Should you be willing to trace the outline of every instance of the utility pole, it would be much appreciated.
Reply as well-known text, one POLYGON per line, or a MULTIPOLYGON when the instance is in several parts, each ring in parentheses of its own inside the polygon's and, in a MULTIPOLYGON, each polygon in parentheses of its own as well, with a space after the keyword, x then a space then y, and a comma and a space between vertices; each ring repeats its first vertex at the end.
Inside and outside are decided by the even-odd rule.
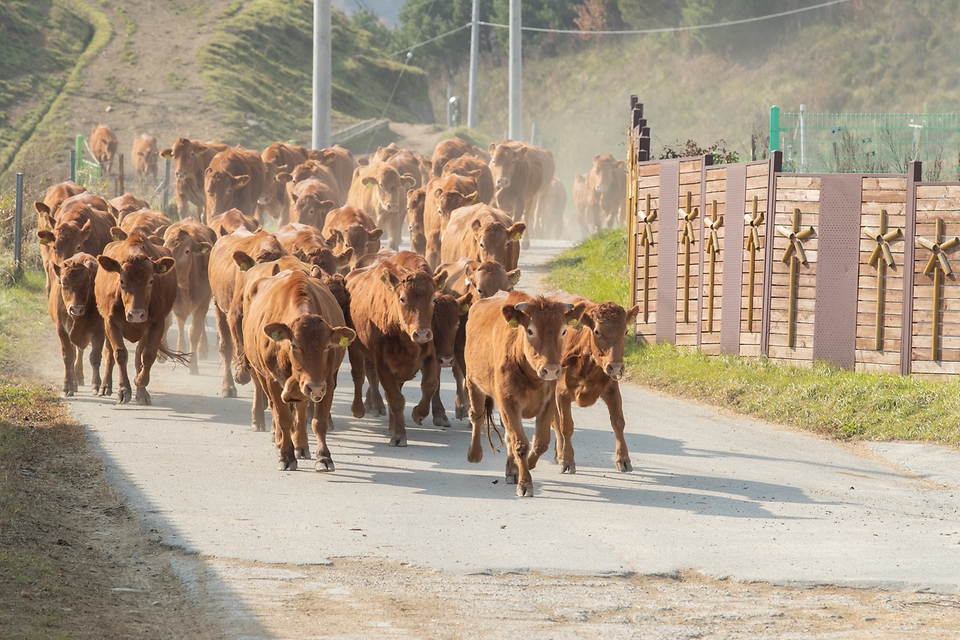
POLYGON ((479 40, 479 0, 473 0, 472 8, 471 39, 469 77, 468 116, 467 126, 470 128, 476 128, 477 112, 477 107, 476 103, 477 93, 477 83, 479 40))
POLYGON ((312 139, 312 149, 320 149, 330 146, 331 139, 332 79, 332 67, 331 63, 332 47, 331 22, 331 0, 314 0, 313 63, 312 139))
POLYGON ((510 0, 509 11, 509 124, 508 135, 511 140, 522 140, 522 93, 521 78, 522 64, 521 23, 521 0, 510 0))

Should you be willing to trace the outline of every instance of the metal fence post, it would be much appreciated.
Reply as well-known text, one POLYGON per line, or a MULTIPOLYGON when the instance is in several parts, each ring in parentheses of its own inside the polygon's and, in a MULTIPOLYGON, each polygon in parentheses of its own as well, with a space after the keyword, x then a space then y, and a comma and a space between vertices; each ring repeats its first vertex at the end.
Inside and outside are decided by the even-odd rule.
POLYGON ((770 141, 769 143, 771 158, 774 151, 780 150, 780 110, 778 106, 772 106, 770 109, 770 141))
POLYGON ((22 272, 22 221, 23 199, 23 179, 24 175, 21 171, 16 174, 16 190, 15 213, 14 242, 14 259, 16 276, 18 279, 22 272))

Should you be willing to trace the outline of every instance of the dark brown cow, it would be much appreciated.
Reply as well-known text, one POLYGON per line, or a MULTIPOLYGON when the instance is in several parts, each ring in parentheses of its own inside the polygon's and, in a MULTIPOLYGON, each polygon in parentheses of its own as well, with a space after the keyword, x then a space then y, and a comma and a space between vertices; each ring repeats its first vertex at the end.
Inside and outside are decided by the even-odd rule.
POLYGON ((171 224, 164 236, 164 245, 170 252, 176 263, 177 295, 172 311, 177 322, 177 351, 190 351, 189 372, 194 375, 199 375, 198 361, 207 357, 208 345, 205 325, 212 294, 208 275, 209 255, 217 239, 215 231, 192 217, 171 224), (186 333, 186 320, 192 316, 189 338, 186 333))
POLYGON ((412 189, 407 192, 407 208, 408 228, 410 235, 410 250, 420 254, 424 256, 426 249, 426 238, 424 230, 424 219, 425 191, 422 187, 418 189, 412 189))
POLYGON ((625 194, 625 187, 619 195, 616 190, 622 185, 618 180, 617 173, 623 166, 611 155, 596 155, 593 159, 593 165, 587 174, 576 174, 573 190, 573 198, 577 213, 577 217, 583 237, 601 228, 607 223, 611 224, 616 221, 619 207, 619 196, 625 194))
POLYGON ((433 269, 441 262, 441 239, 452 212, 461 207, 475 204, 477 197, 476 179, 469 177, 463 177, 456 174, 432 179, 424 189, 425 194, 423 222, 426 241, 425 257, 433 269))
POLYGON ((214 216, 236 207, 247 216, 254 216, 257 211, 258 201, 264 187, 265 169, 260 154, 255 151, 238 146, 220 152, 215 155, 204 172, 204 188, 206 195, 207 216, 214 216))
POLYGON ((290 202, 289 221, 312 225, 318 229, 323 228, 327 214, 338 206, 336 193, 331 186, 316 178, 309 178, 295 184, 290 194, 290 202))
POLYGON ((454 262, 462 257, 481 261, 492 260, 500 263, 508 270, 515 269, 518 265, 520 249, 520 241, 526 229, 525 222, 513 222, 508 213, 484 204, 478 204, 454 210, 451 214, 441 241, 441 261, 446 262, 454 262))
MULTIPOLYGON (((544 154, 537 148, 527 144, 508 140, 498 143, 491 143, 490 148, 491 155, 490 166, 494 179, 496 190, 492 205, 509 213, 514 221, 524 221, 531 228, 534 216, 534 203, 544 183, 544 154)), ((524 247, 529 242, 525 237, 524 247)))
POLYGON ((576 467, 572 438, 574 427, 571 408, 573 401, 582 407, 592 406, 601 397, 607 406, 616 441, 615 462, 618 471, 625 472, 633 471, 624 435, 625 424, 619 382, 625 372, 624 351, 627 329, 636 319, 639 309, 636 305, 627 310, 613 302, 595 303, 580 296, 563 296, 558 298, 567 302, 586 305, 580 320, 584 327, 579 331, 570 331, 564 338, 562 363, 563 371, 557 385, 558 414, 553 423, 556 439, 556 454, 561 473, 576 473, 576 467))
POLYGON ((112 129, 106 125, 100 124, 95 126, 91 133, 89 146, 91 151, 98 162, 104 175, 109 174, 112 170, 113 160, 118 148, 118 140, 112 129))
MULTIPOLYGON (((473 298, 473 293, 469 292, 459 297, 444 293, 439 294, 435 300, 432 324, 434 346, 439 374, 439 370, 446 368, 456 371, 456 349, 457 337, 464 319, 470 308, 473 298)), ((439 385, 432 398, 432 417, 434 426, 450 427, 450 423, 440 397, 439 385)))
POLYGON ((309 158, 320 161, 330 169, 336 182, 338 195, 338 202, 343 203, 347 202, 349 190, 356 164, 352 153, 338 144, 324 149, 307 151, 309 158))
POLYGON ((141 198, 129 193, 125 193, 112 199, 107 202, 109 212, 116 217, 118 224, 123 222, 124 218, 130 214, 140 210, 149 208, 149 203, 141 198))
POLYGON ((293 403, 297 408, 297 432, 303 434, 303 445, 306 445, 305 421, 307 401, 316 403, 312 427, 319 443, 315 471, 333 471, 335 467, 326 440, 330 411, 338 371, 347 347, 356 337, 355 332, 346 326, 340 307, 331 293, 320 281, 295 270, 260 280, 250 292, 244 326, 244 343, 248 345, 248 356, 252 372, 269 397, 278 428, 281 470, 297 470, 297 461, 293 433, 294 421, 288 404, 293 403))
POLYGON ((392 167, 383 163, 358 168, 356 172, 348 194, 348 204, 366 212, 374 218, 377 228, 383 229, 388 236, 387 244, 394 250, 399 250, 402 222, 405 218, 406 192, 416 184, 416 178, 412 175, 406 174, 402 176, 392 167))
MULTIPOLYGON (((350 297, 350 312, 361 348, 360 353, 364 359, 369 360, 389 404, 390 446, 406 446, 406 427, 404 419, 405 400, 402 393, 402 385, 422 370, 422 400, 412 411, 413 420, 419 425, 430 410, 430 401, 439 385, 439 372, 435 355, 432 326, 434 301, 445 280, 445 273, 435 277, 421 270, 410 271, 399 266, 397 259, 385 258, 366 268, 355 269, 346 276, 346 284, 350 297)), ((363 371, 358 372, 352 361, 355 390, 352 411, 355 417, 363 417, 364 411, 361 395, 363 371)))
POLYGON ((508 452, 505 475, 508 483, 517 483, 517 497, 534 496, 531 472, 549 445, 551 425, 556 415, 556 382, 561 374, 562 346, 568 323, 576 323, 586 305, 564 303, 542 296, 535 297, 516 290, 476 302, 471 309, 467 325, 465 350, 466 384, 469 396, 472 436, 467 455, 468 462, 477 463, 482 459, 481 429, 486 429, 488 441, 493 423, 493 406, 497 406, 505 429, 508 452), (522 418, 537 418, 532 446, 522 424, 522 418))
POLYGON ((217 237, 229 234, 240 228, 243 228, 252 233, 260 229, 260 225, 256 219, 245 215, 237 209, 234 208, 210 219, 208 225, 214 232, 217 237))
POLYGON ((79 253, 59 264, 52 264, 55 275, 48 301, 48 311, 55 325, 60 342, 65 373, 63 391, 65 396, 73 396, 83 384, 83 352, 87 347, 91 348, 89 359, 92 371, 92 392, 96 395, 108 395, 112 393, 112 352, 107 350, 107 366, 102 380, 100 370, 104 341, 104 321, 97 308, 94 287, 95 278, 99 266, 95 256, 85 253, 79 253))
POLYGON ((439 177, 443 175, 444 168, 449 161, 467 155, 479 156, 482 152, 469 142, 460 138, 455 137, 439 142, 436 146, 432 155, 430 162, 432 177, 439 177))
POLYGON ((357 261, 367 255, 377 253, 381 247, 382 229, 377 228, 371 216, 359 209, 348 205, 331 211, 327 216, 322 233, 323 237, 338 251, 344 251, 352 249, 352 258, 346 267, 355 268, 357 261))
POLYGON ((219 340, 219 352, 224 369, 222 388, 221 393, 222 397, 237 397, 237 392, 232 371, 232 363, 238 349, 242 352, 242 345, 235 345, 228 317, 236 292, 242 288, 244 277, 237 260, 238 256, 247 261, 243 264, 247 268, 253 265, 276 260, 288 254, 274 235, 262 230, 252 233, 243 227, 219 238, 210 254, 208 271, 213 300, 219 340))
POLYGON ((307 160, 307 150, 303 147, 281 142, 274 142, 265 149, 261 155, 265 170, 264 185, 258 201, 258 217, 262 224, 268 216, 277 219, 284 217, 289 209, 287 197, 286 183, 291 179, 290 173, 294 168, 307 160))
POLYGON ((100 266, 95 281, 97 307, 104 319, 106 338, 109 343, 119 372, 118 403, 127 403, 131 398, 131 387, 127 371, 128 355, 124 340, 137 343, 135 355, 135 371, 136 399, 139 404, 152 404, 151 397, 147 389, 153 364, 158 353, 186 365, 185 355, 170 351, 162 344, 167 318, 176 300, 177 292, 175 261, 166 248, 155 246, 142 232, 134 232, 126 240, 109 244, 97 258, 100 266))
POLYGON ((354 250, 348 247, 335 254, 325 239, 323 233, 314 226, 297 223, 291 223, 278 229, 275 235, 281 244, 288 253, 307 264, 319 266, 326 275, 338 274, 340 269, 348 266, 354 258, 354 250))
POLYGON ((141 195, 146 190, 147 176, 151 177, 152 183, 156 183, 158 170, 157 165, 159 154, 156 138, 149 134, 143 133, 134 138, 131 155, 133 160, 136 186, 141 195))
POLYGON ((176 200, 179 218, 186 218, 189 214, 189 203, 195 204, 197 212, 196 216, 203 221, 214 214, 205 214, 206 196, 204 188, 205 171, 216 154, 229 148, 226 144, 214 141, 205 142, 179 137, 173 145, 160 151, 160 157, 174 160, 176 183, 176 200))
POLYGON ((482 159, 472 155, 465 155, 449 161, 444 167, 442 176, 454 174, 477 179, 479 201, 486 204, 491 203, 495 193, 494 181, 489 165, 482 159))

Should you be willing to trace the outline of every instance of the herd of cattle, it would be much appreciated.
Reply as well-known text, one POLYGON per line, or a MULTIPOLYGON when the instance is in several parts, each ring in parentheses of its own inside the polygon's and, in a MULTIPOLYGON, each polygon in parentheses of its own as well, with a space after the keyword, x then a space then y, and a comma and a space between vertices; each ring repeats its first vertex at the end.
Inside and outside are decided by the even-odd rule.
MULTIPOLYGON (((411 414, 418 425, 431 413, 435 426, 450 426, 438 392, 442 368, 450 368, 457 383, 455 417, 469 418, 473 430, 467 460, 481 461, 483 433, 494 448, 494 405, 499 411, 507 449, 506 478, 517 485, 517 496, 533 496, 531 471, 556 433, 556 458, 562 472, 575 473, 571 403, 587 406, 604 399, 616 439, 615 463, 619 471, 631 471, 619 388, 627 330, 639 310, 573 296, 533 296, 517 289, 519 253, 532 229, 549 233, 551 204, 559 198, 551 153, 529 144, 506 140, 482 150, 458 138, 440 142, 429 159, 391 145, 357 161, 344 147, 313 150, 274 142, 263 152, 179 137, 171 147, 160 151, 151 135, 136 138, 133 155, 139 186, 155 170, 158 155, 175 162, 177 222, 130 192, 108 201, 70 181, 51 186, 36 207, 49 310, 60 339, 65 372, 63 392, 70 397, 83 385, 83 353, 89 346, 93 393, 112 396, 114 367, 118 371, 117 402, 151 403, 148 387, 153 364, 159 357, 181 362, 194 375, 207 352, 206 314, 213 301, 223 371, 222 396, 237 397, 236 383, 254 383, 251 421, 255 429, 266 431, 265 410, 269 406, 281 470, 296 470, 299 459, 311 459, 306 427, 309 419, 317 440, 316 471, 335 469, 327 441, 337 372, 347 356, 354 385, 351 415, 389 416, 389 445, 406 446, 404 383, 421 374, 421 398, 411 414), (128 379, 126 342, 136 343, 134 385, 128 379), (172 315, 178 326, 176 350, 164 342, 172 315), (523 429, 522 418, 537 418, 532 443, 523 429), (403 221, 408 221, 410 250, 400 250, 403 221)), ((573 189, 593 227, 616 222, 623 209, 612 195, 622 168, 609 156, 596 156, 592 170, 573 189)), ((96 129, 90 146, 107 171, 117 147, 115 135, 96 129)))

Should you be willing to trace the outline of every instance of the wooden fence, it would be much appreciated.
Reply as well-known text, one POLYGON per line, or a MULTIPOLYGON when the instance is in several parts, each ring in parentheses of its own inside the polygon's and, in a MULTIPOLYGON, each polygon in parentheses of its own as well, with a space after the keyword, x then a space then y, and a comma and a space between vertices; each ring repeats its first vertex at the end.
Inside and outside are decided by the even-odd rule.
MULTIPOLYGON (((953 268, 960 269, 960 183, 922 183, 920 162, 912 162, 906 174, 801 174, 781 172, 782 155, 778 151, 767 161, 712 166, 710 156, 653 161, 630 157, 629 174, 636 189, 630 193, 631 269, 634 275, 631 303, 640 305, 636 334, 649 342, 668 341, 712 354, 764 355, 776 361, 807 365, 819 359, 843 368, 922 375, 960 374, 960 283, 953 268)), ((636 149, 637 131, 632 131, 630 149, 636 149)))

